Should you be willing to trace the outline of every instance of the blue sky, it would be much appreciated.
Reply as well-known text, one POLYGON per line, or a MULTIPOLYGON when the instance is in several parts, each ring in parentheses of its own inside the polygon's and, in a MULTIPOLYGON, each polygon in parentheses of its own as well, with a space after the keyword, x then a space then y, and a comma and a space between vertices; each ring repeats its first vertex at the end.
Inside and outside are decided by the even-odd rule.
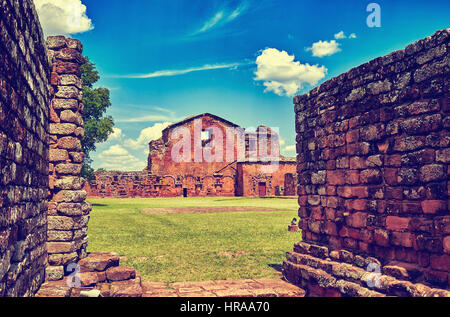
POLYGON ((255 127, 261 124, 272 127, 278 127, 283 140, 282 155, 295 156, 295 134, 292 96, 307 92, 315 86, 369 60, 403 48, 409 43, 432 34, 439 29, 450 27, 450 1, 409 1, 403 0, 377 1, 381 8, 381 28, 368 28, 366 21, 368 14, 366 7, 372 1, 350 0, 345 1, 271 0, 181 0, 151 1, 129 0, 67 0, 66 3, 73 3, 72 10, 81 4, 82 25, 80 29, 65 30, 64 25, 51 27, 46 23, 49 7, 42 4, 61 6, 60 0, 35 0, 46 33, 67 33, 84 42, 84 52, 96 65, 102 78, 97 85, 110 88, 112 105, 108 112, 115 120, 117 130, 111 140, 99 146, 93 156, 95 168, 104 167, 117 170, 139 169, 145 167, 148 141, 159 136, 160 130, 170 123, 191 115, 208 112, 221 116, 244 127, 255 127))

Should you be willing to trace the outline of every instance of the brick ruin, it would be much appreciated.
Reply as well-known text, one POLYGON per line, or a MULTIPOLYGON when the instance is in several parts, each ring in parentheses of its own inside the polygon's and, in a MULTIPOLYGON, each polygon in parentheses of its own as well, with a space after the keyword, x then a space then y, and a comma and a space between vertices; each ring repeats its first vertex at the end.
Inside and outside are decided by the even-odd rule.
POLYGON ((50 66, 47 57, 42 32, 37 18, 37 14, 31 1, 22 1, 22 6, 15 1, 0 1, 0 167, 0 296, 31 296, 37 291, 44 280, 47 259, 46 242, 48 180, 48 139, 50 91, 48 85, 50 74, 50 66))
POLYGON ((449 296, 450 266, 450 223, 449 206, 450 184, 450 115, 450 56, 450 28, 409 45, 404 49, 368 62, 324 83, 307 94, 295 97, 299 187, 299 212, 303 241, 295 244, 293 252, 288 252, 283 266, 284 276, 291 282, 304 288, 309 296, 449 296))
POLYGON ((86 256, 87 238, 87 224, 91 207, 85 200, 84 181, 80 176, 83 158, 80 141, 84 132, 82 116, 83 107, 81 91, 82 87, 80 66, 83 62, 81 42, 61 37, 51 37, 45 42, 34 4, 30 0, 18 2, 9 0, 0 2, 0 35, 0 166, 1 172, 0 195, 0 296, 33 296, 44 281, 62 279, 66 273, 64 268, 70 263, 75 263, 86 256))
POLYGON ((87 194, 83 189, 85 180, 80 177, 84 155, 82 151, 81 143, 84 133, 81 72, 80 67, 84 62, 82 55, 82 46, 80 41, 60 36, 48 37, 46 44, 52 65, 50 84, 54 95, 50 105, 49 144, 49 191, 47 245, 48 259, 47 280, 58 280, 63 278, 65 274, 65 267, 72 263, 76 263, 87 255, 86 251, 88 239, 87 234, 87 227, 91 205, 85 201, 87 194))
MULTIPOLYGON (((283 264, 283 274, 287 280, 304 288, 309 296, 449 296, 450 256, 450 233, 449 198, 450 190, 449 49, 450 28, 386 56, 376 59, 328 81, 305 95, 295 98, 297 141, 297 160, 299 212, 303 241, 296 243, 283 264)), ((81 286, 101 284, 108 296, 139 296, 142 292, 138 274, 131 267, 119 267, 117 253, 86 254, 86 230, 91 206, 85 202, 84 180, 80 178, 80 165, 83 160, 80 143, 83 133, 80 70, 82 48, 79 41, 62 37, 51 37, 45 42, 32 0, 15 1, 3 0, 0 4, 0 228, 0 296, 34 296, 39 289, 41 297, 60 292, 63 297, 77 291, 66 284, 68 263, 76 262, 82 267, 81 286)), ((256 190, 266 179, 266 193, 277 195, 275 181, 268 176, 256 174, 247 185, 242 185, 241 192, 256 190)), ((255 175, 253 169, 259 162, 236 162, 234 168, 241 175, 255 175)), ((292 195, 292 179, 297 174, 286 169, 282 178, 289 182, 288 190, 292 195)), ((152 175, 158 161, 153 156, 146 175, 152 175)), ((123 174, 140 184, 139 172, 123 174)), ((224 165, 224 170, 212 169, 213 177, 232 169, 224 165)))
POLYGON ((206 113, 187 118, 168 127, 162 133, 162 138, 149 142, 148 166, 144 171, 134 172, 96 172, 94 180, 85 188, 89 196, 106 197, 175 197, 182 196, 193 197, 216 196, 296 196, 296 162, 294 158, 289 158, 279 155, 279 147, 278 134, 264 126, 258 127, 255 132, 245 131, 245 136, 241 139, 243 155, 239 160, 239 138, 235 135, 227 135, 227 128, 241 128, 237 125, 213 114, 206 113), (195 148, 206 149, 214 139, 202 139, 202 133, 211 129, 217 129, 232 146, 229 151, 223 143, 224 149, 219 159, 208 162, 203 159, 195 161, 195 148), (190 148, 191 159, 180 162, 173 161, 172 154, 175 146, 180 139, 171 137, 178 127, 190 132, 191 137, 190 148), (252 159, 252 153, 259 153, 260 139, 261 134, 269 135, 266 142, 268 155, 252 159), (273 171, 265 171, 263 167, 269 165, 266 161, 275 156, 279 168, 273 171), (232 154, 232 159, 227 156, 232 154))

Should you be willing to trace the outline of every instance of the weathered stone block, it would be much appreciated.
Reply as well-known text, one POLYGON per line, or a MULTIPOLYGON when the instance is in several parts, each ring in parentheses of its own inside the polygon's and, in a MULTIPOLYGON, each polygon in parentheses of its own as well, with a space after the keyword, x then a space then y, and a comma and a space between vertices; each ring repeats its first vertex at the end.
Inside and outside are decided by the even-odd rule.
POLYGON ((67 216, 81 216, 84 214, 83 209, 83 205, 79 203, 59 203, 57 207, 57 211, 62 215, 67 216))
POLYGON ((51 134, 62 135, 69 135, 75 132, 76 125, 69 123, 57 123, 55 124, 50 124, 50 132, 51 134))
POLYGON ((68 190, 80 190, 84 187, 85 181, 83 178, 75 176, 68 176, 70 177, 65 177, 57 179, 55 182, 55 188, 59 189, 68 190))
POLYGON ((69 156, 67 150, 59 149, 50 149, 49 152, 49 161, 52 162, 64 162, 68 160, 69 158, 69 156))
POLYGON ((82 165, 80 164, 74 164, 66 163, 68 164, 63 163, 55 166, 55 170, 58 174, 69 175, 80 175, 82 167, 82 165))
POLYGON ((388 216, 386 219, 386 228, 389 230, 400 231, 404 231, 408 230, 410 225, 411 219, 409 218, 393 216, 388 216))
POLYGON ((47 266, 46 269, 46 280, 50 281, 54 281, 61 280, 64 276, 64 267, 62 266, 47 266))
POLYGON ((75 242, 71 241, 72 242, 47 242, 47 247, 48 253, 70 253, 75 251, 75 242))
POLYGON ((52 108, 56 110, 64 109, 77 110, 79 106, 79 101, 75 99, 53 99, 52 102, 52 108))
POLYGON ((62 149, 72 150, 79 151, 82 149, 80 139, 74 137, 68 136, 67 137, 63 137, 59 139, 58 140, 58 147, 62 149))
POLYGON ((102 272, 112 267, 115 267, 119 265, 119 261, 120 259, 118 255, 114 253, 90 253, 87 257, 79 261, 78 266, 79 264, 81 272, 102 272))
POLYGON ((433 181, 436 181, 444 179, 446 175, 443 165, 435 164, 429 164, 431 165, 426 165, 421 168, 420 171, 420 180, 425 183, 433 181))
POLYGON ((122 281, 126 280, 133 279, 136 277, 136 272, 134 268, 129 266, 120 266, 116 267, 112 267, 106 270, 106 276, 108 280, 112 282, 117 281, 122 281))

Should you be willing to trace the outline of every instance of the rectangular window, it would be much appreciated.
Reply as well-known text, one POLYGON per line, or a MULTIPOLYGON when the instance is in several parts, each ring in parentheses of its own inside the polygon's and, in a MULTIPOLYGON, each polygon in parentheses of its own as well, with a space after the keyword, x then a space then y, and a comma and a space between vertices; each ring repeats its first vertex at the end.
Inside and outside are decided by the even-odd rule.
POLYGON ((212 129, 204 129, 206 130, 202 130, 201 135, 202 146, 204 147, 210 143, 212 139, 212 129))

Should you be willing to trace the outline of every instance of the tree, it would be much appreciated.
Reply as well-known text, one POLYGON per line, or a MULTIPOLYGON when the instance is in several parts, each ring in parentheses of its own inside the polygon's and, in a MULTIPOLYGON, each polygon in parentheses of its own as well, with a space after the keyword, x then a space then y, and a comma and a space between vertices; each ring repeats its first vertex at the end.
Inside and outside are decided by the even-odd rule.
POLYGON ((83 164, 82 176, 88 180, 92 180, 94 176, 94 171, 91 167, 92 160, 90 157, 90 152, 95 151, 97 143, 105 142, 113 131, 114 123, 112 116, 105 116, 106 110, 111 106, 110 97, 110 91, 106 88, 93 88, 94 84, 100 79, 98 72, 95 67, 94 63, 91 62, 88 57, 85 57, 86 61, 81 67, 82 72, 81 76, 83 83, 83 94, 84 114, 83 114, 85 134, 82 140, 82 148, 85 155, 85 160, 83 164))

